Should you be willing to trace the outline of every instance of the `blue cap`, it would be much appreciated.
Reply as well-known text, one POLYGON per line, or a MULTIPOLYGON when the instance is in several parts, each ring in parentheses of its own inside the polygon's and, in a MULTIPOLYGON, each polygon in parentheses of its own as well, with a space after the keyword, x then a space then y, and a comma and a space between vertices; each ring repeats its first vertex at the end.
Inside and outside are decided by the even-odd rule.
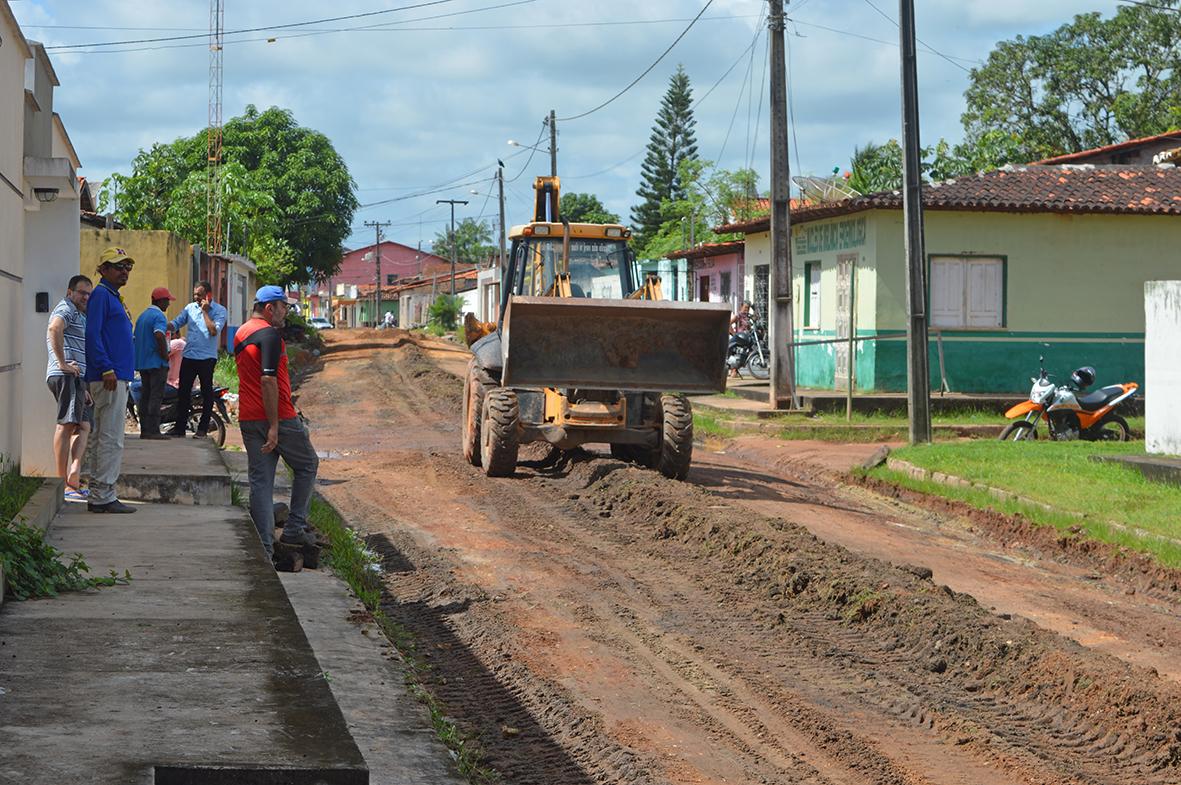
POLYGON ((256 291, 255 302, 264 304, 274 302, 283 301, 289 304, 294 304, 298 301, 288 297, 282 287, 275 285, 268 285, 260 288, 256 291))

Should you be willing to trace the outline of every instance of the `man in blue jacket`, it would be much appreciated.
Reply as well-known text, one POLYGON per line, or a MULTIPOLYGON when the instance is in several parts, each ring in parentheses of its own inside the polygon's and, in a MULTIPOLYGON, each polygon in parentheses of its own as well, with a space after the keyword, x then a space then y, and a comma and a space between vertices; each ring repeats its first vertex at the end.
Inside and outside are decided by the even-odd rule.
POLYGON ((131 317, 118 290, 127 283, 134 261, 124 249, 111 247, 102 252, 97 272, 101 279, 93 289, 87 310, 86 339, 87 366, 85 376, 94 405, 93 447, 88 510, 95 513, 135 513, 135 508, 122 503, 116 497, 115 486, 121 471, 128 387, 134 376, 134 350, 131 317))
POLYGON ((207 433, 214 403, 213 388, 213 377, 217 359, 221 333, 225 328, 228 312, 223 306, 213 301, 211 284, 207 281, 198 281, 193 292, 193 299, 169 326, 174 334, 187 324, 186 342, 182 357, 178 390, 176 425, 171 432, 173 436, 184 437, 190 413, 191 388, 195 379, 199 379, 202 398, 202 413, 195 436, 203 439, 207 433))

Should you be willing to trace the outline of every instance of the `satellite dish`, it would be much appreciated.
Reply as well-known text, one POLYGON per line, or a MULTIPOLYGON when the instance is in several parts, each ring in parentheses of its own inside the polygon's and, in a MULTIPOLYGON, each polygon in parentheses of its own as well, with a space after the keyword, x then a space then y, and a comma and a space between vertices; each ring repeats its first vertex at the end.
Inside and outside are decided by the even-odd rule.
POLYGON ((841 180, 834 178, 807 176, 796 176, 792 178, 800 190, 801 196, 807 201, 815 203, 829 203, 847 200, 860 196, 861 194, 841 180))

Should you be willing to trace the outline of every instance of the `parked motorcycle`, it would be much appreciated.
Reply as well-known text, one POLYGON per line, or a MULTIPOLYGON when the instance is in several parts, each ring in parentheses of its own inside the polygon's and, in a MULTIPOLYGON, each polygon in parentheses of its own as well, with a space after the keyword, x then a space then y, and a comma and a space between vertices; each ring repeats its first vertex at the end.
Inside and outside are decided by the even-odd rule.
POLYGON ((769 356, 766 344, 766 336, 761 322, 752 310, 750 329, 734 334, 730 339, 726 361, 727 371, 736 371, 740 374, 744 368, 756 379, 764 380, 769 378, 769 356))
MULTIPOLYGON (((211 413, 207 435, 219 448, 225 445, 227 425, 231 420, 225 401, 229 388, 214 386, 214 409, 211 413)), ((175 426, 178 395, 174 388, 166 386, 160 412, 160 420, 164 433, 168 435, 175 426)), ((203 398, 199 389, 194 389, 191 395, 190 412, 187 424, 187 431, 195 433, 199 426, 203 404, 203 398)), ((138 396, 128 395, 126 420, 129 426, 139 427, 138 396)))
POLYGON ((1038 358, 1041 365, 1039 376, 1030 380, 1033 384, 1028 400, 1010 408, 1004 416, 1015 420, 1002 431, 999 439, 1018 441, 1038 438, 1037 425, 1044 417, 1050 438, 1059 441, 1080 440, 1097 441, 1127 441, 1131 435, 1126 419, 1114 412, 1118 405, 1133 395, 1138 388, 1138 383, 1130 382, 1106 386, 1090 393, 1083 392, 1095 382, 1095 368, 1087 366, 1079 368, 1071 374, 1072 384, 1056 385, 1044 369, 1044 358, 1038 358))

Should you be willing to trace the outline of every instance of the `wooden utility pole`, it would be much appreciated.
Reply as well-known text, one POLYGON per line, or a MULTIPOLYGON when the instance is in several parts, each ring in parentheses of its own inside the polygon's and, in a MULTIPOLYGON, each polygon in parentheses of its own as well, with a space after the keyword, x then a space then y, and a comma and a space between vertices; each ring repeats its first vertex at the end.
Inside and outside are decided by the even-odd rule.
POLYGON ((899 0, 899 19, 901 55, 903 163, 904 174, 903 213, 905 229, 904 254, 907 261, 906 282, 908 321, 907 326, 907 360, 909 439, 911 444, 929 443, 931 439, 929 355, 926 310, 925 257, 922 203, 922 192, 914 8, 913 0, 899 0))
POLYGON ((373 227, 375 231, 375 244, 374 248, 376 271, 375 309, 374 320, 374 327, 379 326, 381 319, 382 295, 381 258, 382 229, 392 224, 390 222, 368 221, 363 225, 373 227))
POLYGON ((498 189, 499 211, 499 246, 498 273, 502 275, 505 268, 506 260, 506 238, 505 215, 504 185, 503 170, 503 162, 498 160, 498 169, 497 173, 498 189))
POLYGON ((771 350, 770 379, 770 403, 773 408, 798 408, 795 386, 793 337, 792 270, 790 239, 790 181, 787 136, 786 68, 784 41, 784 23, 783 0, 768 0, 770 6, 768 20, 770 43, 770 103, 771 191, 771 216, 770 225, 771 263, 769 279, 768 327, 771 350))
POLYGON ((451 264, 450 277, 451 281, 450 294, 454 297, 456 293, 456 288, 455 279, 457 259, 457 251, 454 220, 454 209, 456 204, 460 204, 467 205, 469 202, 465 200, 456 200, 452 199, 446 200, 441 199, 436 201, 437 204, 444 203, 449 203, 451 210, 450 232, 451 248, 451 264))
POLYGON ((548 120, 550 135, 551 176, 557 177, 557 142, 556 119, 556 114, 555 110, 551 110, 548 120))

